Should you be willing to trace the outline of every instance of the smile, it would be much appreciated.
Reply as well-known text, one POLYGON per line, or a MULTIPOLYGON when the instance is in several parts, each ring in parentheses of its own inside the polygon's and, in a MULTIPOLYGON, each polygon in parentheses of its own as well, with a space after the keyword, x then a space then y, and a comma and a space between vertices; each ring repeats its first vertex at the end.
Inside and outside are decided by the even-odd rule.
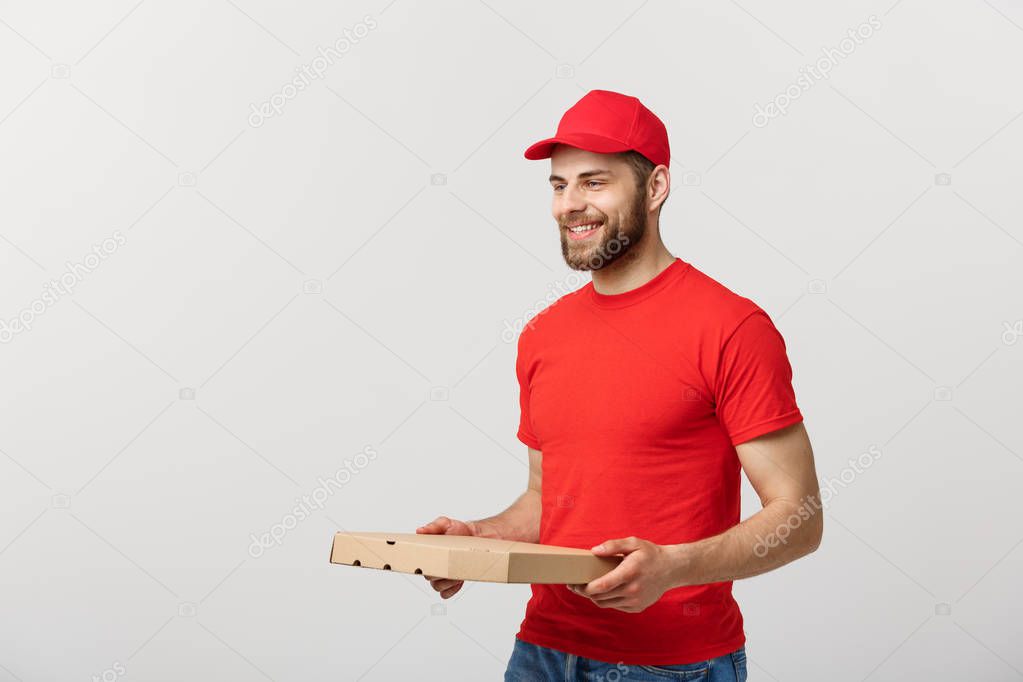
POLYGON ((567 229, 570 239, 577 240, 584 239, 592 235, 598 231, 602 224, 601 222, 593 222, 569 227, 567 229))

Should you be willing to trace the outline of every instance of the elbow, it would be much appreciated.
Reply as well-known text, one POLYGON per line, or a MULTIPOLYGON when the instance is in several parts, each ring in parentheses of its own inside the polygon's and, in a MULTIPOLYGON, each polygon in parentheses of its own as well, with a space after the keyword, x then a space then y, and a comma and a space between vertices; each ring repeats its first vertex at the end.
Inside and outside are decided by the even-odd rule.
POLYGON ((807 546, 806 554, 810 554, 816 551, 819 547, 821 543, 823 535, 823 514, 819 511, 813 518, 807 529, 806 548, 807 546))

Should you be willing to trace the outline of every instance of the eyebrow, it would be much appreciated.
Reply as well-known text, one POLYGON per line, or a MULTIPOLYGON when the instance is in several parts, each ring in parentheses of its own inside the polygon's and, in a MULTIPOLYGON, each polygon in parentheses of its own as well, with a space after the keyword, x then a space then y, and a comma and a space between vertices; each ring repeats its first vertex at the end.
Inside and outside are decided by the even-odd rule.
MULTIPOLYGON (((594 176, 604 174, 613 175, 613 171, 606 169, 595 169, 587 171, 578 174, 578 178, 583 179, 594 176)), ((552 182, 556 180, 561 181, 566 179, 555 174, 549 176, 549 182, 552 182)))

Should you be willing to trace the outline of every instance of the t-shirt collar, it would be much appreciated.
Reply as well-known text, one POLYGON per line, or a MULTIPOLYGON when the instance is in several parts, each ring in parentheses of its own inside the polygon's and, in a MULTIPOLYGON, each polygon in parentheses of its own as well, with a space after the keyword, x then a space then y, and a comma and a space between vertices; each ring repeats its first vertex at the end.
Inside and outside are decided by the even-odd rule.
POLYGON ((660 290, 671 281, 685 272, 688 264, 677 256, 674 261, 651 279, 636 288, 617 294, 604 294, 597 292, 593 285, 592 281, 587 284, 589 300, 595 305, 602 308, 620 308, 632 305, 644 299, 660 290))

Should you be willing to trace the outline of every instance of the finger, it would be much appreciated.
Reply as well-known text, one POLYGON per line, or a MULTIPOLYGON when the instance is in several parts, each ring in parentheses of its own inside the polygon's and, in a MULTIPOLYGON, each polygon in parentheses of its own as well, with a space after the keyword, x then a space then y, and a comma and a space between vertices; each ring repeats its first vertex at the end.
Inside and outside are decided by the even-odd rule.
POLYGON ((606 592, 593 595, 589 597, 596 602, 600 602, 625 598, 632 596, 627 592, 631 583, 626 583, 606 592))
POLYGON ((452 519, 443 515, 438 517, 427 525, 433 532, 443 533, 449 528, 452 523, 452 519))
POLYGON ((605 575, 595 579, 584 586, 580 591, 583 595, 591 597, 599 595, 605 595, 609 592, 627 583, 633 578, 631 565, 623 563, 605 575))
POLYGON ((621 608, 625 606, 629 603, 629 599, 622 597, 611 599, 601 599, 599 600, 595 599, 591 600, 599 607, 604 608, 621 608))
POLYGON ((441 592, 440 595, 443 599, 449 598, 459 591, 462 586, 461 582, 454 586, 441 592))
POLYGON ((621 553, 627 554, 638 549, 642 546, 643 541, 633 536, 626 538, 620 538, 607 540, 592 548, 591 551, 600 556, 609 556, 621 553))
POLYGON ((432 583, 447 580, 453 582, 460 582, 459 580, 446 578, 442 577, 428 575, 424 575, 425 579, 426 579, 432 583))
POLYGON ((462 581, 447 579, 438 579, 431 581, 431 585, 435 590, 440 591, 461 584, 462 581))
POLYGON ((416 529, 416 532, 431 533, 435 533, 440 534, 444 533, 451 524, 451 518, 444 516, 440 516, 434 520, 416 529))

